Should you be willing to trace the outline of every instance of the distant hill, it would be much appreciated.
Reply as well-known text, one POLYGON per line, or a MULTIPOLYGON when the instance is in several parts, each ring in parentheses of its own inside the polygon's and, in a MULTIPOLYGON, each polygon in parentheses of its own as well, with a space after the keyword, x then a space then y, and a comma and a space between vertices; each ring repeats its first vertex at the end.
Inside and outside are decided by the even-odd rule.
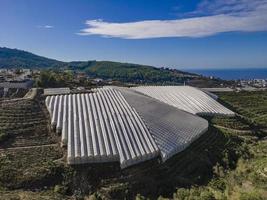
POLYGON ((32 68, 30 69, 37 68, 50 68, 63 66, 66 64, 63 62, 36 55, 22 50, 6 48, 4 47, 0 47, 0 68, 32 68))
POLYGON ((178 70, 162 68, 158 68, 151 66, 135 64, 106 61, 82 61, 64 62, 36 55, 29 52, 24 51, 16 49, 4 48, 0 48, 0 68, 27 68, 52 69, 57 68, 68 69, 85 72, 91 76, 100 78, 109 79, 113 79, 121 81, 130 82, 134 82, 155 83, 159 82, 172 83, 179 83, 183 82, 185 78, 190 79, 198 76, 198 75, 180 71, 178 70))
POLYGON ((98 77, 106 79, 115 79, 121 81, 127 82, 152 83, 158 83, 156 82, 164 83, 162 82, 169 83, 179 83, 183 82, 185 78, 199 77, 198 75, 180 71, 178 70, 173 70, 162 68, 157 68, 152 66, 135 64, 106 61, 90 61, 86 62, 72 62, 68 63, 68 68, 71 69, 84 71, 88 74, 93 77, 98 77))

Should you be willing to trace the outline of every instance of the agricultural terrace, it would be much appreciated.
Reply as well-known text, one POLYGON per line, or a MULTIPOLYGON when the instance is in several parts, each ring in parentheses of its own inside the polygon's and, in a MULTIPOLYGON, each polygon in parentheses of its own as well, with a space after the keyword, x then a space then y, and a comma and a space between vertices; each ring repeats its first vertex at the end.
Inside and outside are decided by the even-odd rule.
POLYGON ((256 124, 263 128, 267 128, 267 93, 266 91, 262 91, 252 92, 243 91, 238 93, 231 92, 221 93, 217 95, 219 95, 221 100, 232 109, 242 115, 256 124))
MULTIPOLYGON (((0 153, 0 199, 82 199, 86 198, 93 199, 148 199, 208 199, 239 199, 244 200, 251 199, 262 200, 267 198, 267 157, 267 143, 264 137, 266 133, 251 120, 241 109, 253 110, 259 100, 253 96, 260 94, 251 92, 246 98, 251 100, 249 104, 245 104, 242 93, 233 93, 219 94, 220 101, 230 109, 234 108, 241 115, 233 118, 209 118, 210 125, 209 130, 193 143, 184 151, 174 156, 161 165, 154 159, 132 167, 121 170, 119 164, 103 164, 71 166, 66 165, 66 159, 59 145, 53 143, 50 139, 51 135, 41 140, 26 133, 21 135, 27 143, 24 148, 10 147, 18 142, 22 145, 20 137, 14 137, 7 142, 7 136, 0 141, 1 148, 0 153), (9 149, 3 148, 3 144, 9 144, 9 149)), ((33 104, 37 103, 42 109, 44 102, 43 98, 36 102, 32 100, 33 104)), ((36 129, 32 131, 42 138, 42 134, 36 129)), ((17 107, 10 107, 14 114, 17 107)))

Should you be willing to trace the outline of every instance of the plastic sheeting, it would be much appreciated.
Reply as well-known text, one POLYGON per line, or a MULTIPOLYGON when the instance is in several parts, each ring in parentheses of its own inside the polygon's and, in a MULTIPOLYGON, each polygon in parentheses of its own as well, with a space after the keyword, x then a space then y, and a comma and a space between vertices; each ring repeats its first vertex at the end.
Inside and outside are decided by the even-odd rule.
POLYGON ((95 89, 94 93, 48 96, 46 99, 46 105, 49 111, 51 118, 51 126, 58 132, 62 132, 62 145, 67 147, 67 160, 69 164, 75 164, 120 161, 121 169, 161 155, 163 161, 183 150, 206 131, 208 128, 208 122, 202 118, 179 109, 129 88, 107 87, 108 88, 95 89))
POLYGON ((207 94, 200 90, 196 88, 188 86, 141 86, 139 87, 133 87, 132 89, 154 98, 160 101, 175 107, 193 114, 208 115, 227 115, 231 116, 235 114, 235 113, 228 109, 223 106, 214 99, 207 94))
POLYGON ((159 150, 149 131, 133 108, 128 104, 120 93, 114 89, 101 89, 94 93, 50 96, 46 98, 46 105, 49 111, 51 118, 51 124, 58 132, 62 132, 62 146, 67 145, 67 159, 69 164, 91 163, 100 162, 120 161, 121 167, 123 168, 152 158, 158 156, 159 150))
POLYGON ((125 89, 121 88, 120 90, 122 95, 131 106, 135 108, 136 112, 139 114, 146 125, 159 148, 161 153, 162 160, 165 161, 172 156, 177 153, 183 150, 204 133, 208 128, 208 122, 204 119, 195 115, 191 114, 175 108, 169 105, 147 96, 141 94, 129 89, 125 89))
POLYGON ((45 89, 44 90, 44 95, 54 95, 69 94, 70 92, 70 88, 47 88, 45 89))

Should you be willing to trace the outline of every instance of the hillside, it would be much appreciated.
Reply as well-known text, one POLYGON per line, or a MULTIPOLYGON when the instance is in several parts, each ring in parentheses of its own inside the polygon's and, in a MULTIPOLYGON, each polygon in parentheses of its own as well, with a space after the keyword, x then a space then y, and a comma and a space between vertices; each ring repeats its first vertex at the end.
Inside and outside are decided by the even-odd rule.
POLYGON ((135 64, 106 61, 84 61, 64 62, 51 59, 40 56, 24 51, 16 49, 4 48, 0 48, 0 68, 18 68, 16 67, 47 69, 55 68, 70 69, 76 71, 82 71, 93 77, 108 79, 113 79, 121 81, 130 82, 135 82, 158 83, 156 82, 165 83, 182 83, 185 78, 190 79, 194 77, 198 77, 198 75, 193 74, 177 70, 162 68, 157 68, 152 66, 135 64))
POLYGON ((190 79, 194 77, 198 77, 198 75, 188 73, 177 70, 173 70, 153 67, 153 66, 125 63, 106 61, 89 61, 87 62, 72 62, 68 64, 68 68, 75 70, 80 70, 85 72, 93 77, 98 77, 106 79, 115 79, 124 82, 128 82, 151 83, 179 83, 183 82, 186 77, 190 79))
POLYGON ((267 160, 266 155, 267 151, 266 126, 260 125, 267 122, 266 115, 266 108, 267 100, 265 92, 218 93, 220 101, 240 114, 234 117, 207 117, 210 124, 210 129, 184 151, 176 155, 166 162, 161 164, 155 159, 121 171, 116 163, 97 164, 93 165, 70 166, 65 164, 65 152, 60 148, 57 136, 50 131, 46 126, 49 122, 49 115, 44 106, 45 102, 42 96, 38 96, 34 99, 20 99, 0 102, 0 117, 1 121, 0 132, 1 137, 0 144, 0 199, 59 199, 93 199, 97 200, 112 199, 129 199, 144 200, 148 199, 169 200, 193 199, 208 200, 262 200, 267 198, 267 173, 266 168, 267 160), (253 114, 253 119, 250 115, 251 110, 253 114), (256 114, 261 118, 255 119, 256 114))
POLYGON ((59 61, 36 55, 22 50, 6 48, 4 47, 0 47, 0 68, 15 68, 19 67, 26 68, 44 68, 64 66, 64 62, 59 61))

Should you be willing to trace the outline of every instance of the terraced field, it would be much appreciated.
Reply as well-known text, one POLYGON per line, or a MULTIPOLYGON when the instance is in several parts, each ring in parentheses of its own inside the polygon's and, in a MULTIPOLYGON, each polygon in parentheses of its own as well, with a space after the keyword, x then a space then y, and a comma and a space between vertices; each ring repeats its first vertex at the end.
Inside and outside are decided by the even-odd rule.
MULTIPOLYGON (((183 199, 187 198, 194 199, 249 199, 264 200, 267 196, 266 149, 267 141, 253 134, 258 130, 252 130, 256 125, 245 118, 218 118, 208 119, 210 123, 209 130, 204 134, 188 148, 170 159, 164 163, 160 163, 158 158, 153 159, 132 167, 121 170, 118 163, 71 166, 66 165, 65 150, 61 148, 57 142, 57 138, 46 126, 50 124, 47 112, 44 108, 44 100, 38 97, 38 99, 28 100, 23 99, 14 101, 1 102, 0 120, 2 133, 9 133, 0 140, 0 199, 120 199, 144 199, 156 199, 160 196, 169 199, 183 199), (237 132, 233 132, 232 129, 250 131, 252 134, 246 135, 241 135, 237 132), (230 129, 219 128, 215 126, 221 126, 230 129)), ((231 101, 223 101, 232 108, 231 102, 238 102, 239 93, 234 93, 231 101)), ((222 95, 221 99, 229 98, 230 94, 226 97, 222 95)))
POLYGON ((1 192, 1 190, 20 189, 33 190, 42 189, 61 181, 62 164, 54 161, 59 160, 64 156, 62 148, 58 144, 56 135, 50 131, 48 113, 44 105, 43 99, 39 96, 35 98, 26 98, 0 101, 0 200, 3 195, 3 199, 7 198, 1 192))
POLYGON ((20 88, 19 89, 13 88, 11 88, 6 92, 5 93, 3 88, 0 88, 0 98, 4 98, 8 99, 15 98, 22 98, 28 91, 28 89, 24 89, 20 88))
POLYGON ((137 193, 141 194, 152 199, 154 199, 161 195, 168 197, 172 197, 173 192, 178 187, 189 187, 192 185, 198 185, 207 184, 214 174, 213 169, 218 165, 229 168, 235 168, 238 158, 242 156, 246 158, 247 154, 247 150, 239 147, 242 142, 240 138, 230 135, 226 132, 221 131, 213 127, 211 127, 209 131, 202 136, 187 149, 169 160, 165 163, 160 163, 155 159, 133 167, 128 168, 122 171, 119 170, 119 166, 92 167, 89 169, 84 166, 76 167, 76 175, 73 184, 76 184, 75 187, 88 192, 88 186, 91 185, 98 193, 102 198, 113 199, 117 197, 124 198, 133 199, 137 193), (112 170, 112 174, 107 172, 112 170), (94 180, 94 184, 90 181, 94 180), (226 157, 231 159, 225 159, 226 157))
POLYGON ((53 162, 54 160, 59 159, 63 156, 62 149, 57 145, 48 145, 46 146, 37 146, 25 148, 16 148, 5 150, 0 149, 0 187, 3 187, 11 189, 23 188, 25 189, 38 188, 42 188, 45 186, 53 185, 58 182, 60 182, 61 177, 59 172, 62 170, 58 164, 53 162))
POLYGON ((257 124, 263 128, 267 128, 267 92, 265 91, 253 92, 249 92, 243 91, 239 93, 238 94, 233 92, 222 93, 218 94, 223 102, 224 102, 231 108, 240 114, 246 117, 253 122, 257 124))
POLYGON ((210 116, 204 117, 208 120, 213 124, 219 126, 232 129, 239 130, 245 130, 243 131, 250 130, 252 128, 252 124, 245 119, 240 116, 236 115, 238 116, 229 117, 221 116, 210 116))
POLYGON ((55 138, 52 135, 48 125, 49 120, 47 111, 43 105, 36 100, 32 99, 17 99, 11 100, 0 101, 0 148, 7 147, 13 147, 34 145, 38 145, 54 143, 56 142, 55 138))

